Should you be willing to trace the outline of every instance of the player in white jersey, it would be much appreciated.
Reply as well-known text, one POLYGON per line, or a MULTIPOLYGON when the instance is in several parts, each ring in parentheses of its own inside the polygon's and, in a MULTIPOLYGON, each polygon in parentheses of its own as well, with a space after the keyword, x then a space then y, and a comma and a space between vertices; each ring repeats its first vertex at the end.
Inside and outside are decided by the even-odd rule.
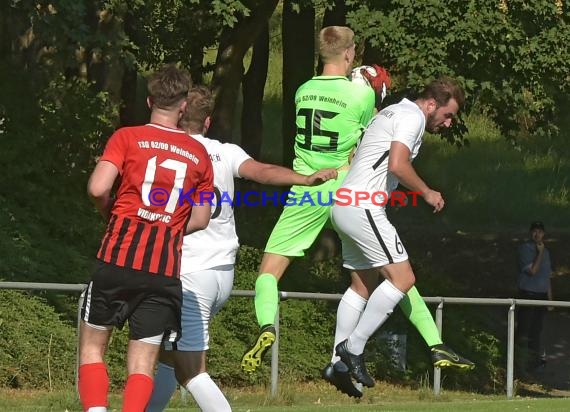
MULTIPOLYGON (((443 77, 430 83, 415 101, 405 99, 380 111, 369 124, 357 149, 348 173, 337 196, 337 201, 330 212, 333 225, 341 238, 344 266, 356 272, 351 285, 352 290, 366 289, 370 291, 369 298, 358 310, 351 309, 354 313, 345 315, 339 310, 337 317, 336 355, 347 365, 354 379, 366 386, 372 387, 375 381, 367 373, 363 357, 365 344, 372 334, 382 325, 405 294, 415 284, 415 275, 409 262, 407 253, 395 228, 386 217, 384 196, 390 194, 399 183, 412 191, 420 193, 424 200, 438 212, 444 207, 444 199, 440 193, 430 188, 418 175, 412 165, 412 161, 418 154, 425 129, 434 134, 450 126, 455 115, 464 102, 464 92, 454 79, 443 77), (345 324, 340 328, 338 323, 341 316, 345 324), (340 330, 344 331, 345 336, 338 336, 340 330)), ((438 354, 446 363, 450 353, 443 351, 438 354)))
POLYGON ((182 320, 182 337, 175 345, 162 352, 155 379, 154 390, 146 412, 163 411, 176 388, 177 381, 191 393, 202 411, 222 412, 231 410, 229 403, 219 388, 206 372, 206 352, 209 347, 209 324, 211 319, 222 307, 229 297, 233 284, 235 259, 239 244, 235 228, 234 215, 231 200, 234 196, 234 178, 245 178, 262 184, 281 185, 300 185, 313 186, 337 177, 336 169, 323 169, 309 176, 299 174, 287 168, 255 161, 239 146, 220 142, 203 136, 210 123, 210 115, 213 109, 213 97, 209 89, 203 86, 195 86, 189 93, 187 110, 181 120, 181 126, 206 148, 213 165, 215 192, 210 223, 202 233, 197 233, 184 237, 180 275, 183 291, 182 320))

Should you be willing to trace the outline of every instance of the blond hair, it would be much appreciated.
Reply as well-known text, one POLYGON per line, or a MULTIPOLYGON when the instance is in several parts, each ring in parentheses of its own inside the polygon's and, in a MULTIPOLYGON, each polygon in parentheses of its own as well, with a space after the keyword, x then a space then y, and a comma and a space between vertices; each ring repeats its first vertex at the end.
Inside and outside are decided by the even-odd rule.
POLYGON ((335 60, 342 56, 345 51, 354 45, 354 32, 349 28, 345 26, 329 26, 322 29, 319 34, 319 52, 322 62, 326 64, 335 60))
POLYGON ((207 86, 199 85, 191 88, 188 93, 187 102, 187 107, 180 120, 180 125, 184 130, 197 133, 202 132, 206 118, 212 114, 214 107, 214 99, 211 91, 207 86))

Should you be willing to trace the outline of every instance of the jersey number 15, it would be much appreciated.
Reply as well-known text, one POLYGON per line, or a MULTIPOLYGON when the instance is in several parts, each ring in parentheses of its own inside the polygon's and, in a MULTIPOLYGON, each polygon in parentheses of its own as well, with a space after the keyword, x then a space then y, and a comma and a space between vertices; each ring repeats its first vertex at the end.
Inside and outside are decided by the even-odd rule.
MULTIPOLYGON (((302 148, 308 150, 320 152, 333 152, 337 150, 338 146, 338 139, 339 133, 334 131, 324 130, 321 127, 321 123, 322 119, 331 119, 338 115, 339 113, 329 111, 306 108, 300 108, 297 113, 297 117, 304 117, 304 127, 297 127, 297 136, 304 136, 304 142, 296 142, 302 148), (328 144, 323 144, 313 143, 313 138, 320 136, 327 137, 329 138, 328 144)), ((323 139, 314 139, 318 141, 323 139)))

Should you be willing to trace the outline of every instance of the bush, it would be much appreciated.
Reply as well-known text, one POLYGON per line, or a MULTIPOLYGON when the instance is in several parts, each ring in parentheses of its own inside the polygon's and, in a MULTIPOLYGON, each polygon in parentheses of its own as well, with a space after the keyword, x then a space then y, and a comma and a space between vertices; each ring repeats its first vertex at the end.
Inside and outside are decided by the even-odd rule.
MULTIPOLYGON (((280 326, 279 369, 280 379, 299 381, 320 379, 320 369, 330 360, 334 338, 337 303, 314 300, 298 300, 293 299, 280 302, 280 326)), ((479 310, 455 306, 445 313, 445 341, 462 354, 472 359, 478 365, 474 372, 466 373, 450 370, 444 372, 447 387, 492 391, 503 383, 502 369, 498 366, 501 358, 498 338, 483 330, 488 328, 479 310)), ((251 298, 231 298, 226 306, 214 319, 211 329, 211 349, 209 354, 210 374, 227 385, 244 385, 254 383, 269 383, 269 356, 257 373, 249 377, 242 373, 239 366, 241 356, 259 331, 251 298)), ((371 371, 377 378, 415 385, 419 378, 433 371, 428 349, 423 339, 397 308, 395 313, 378 332, 389 331, 407 335, 407 369, 401 372, 393 363, 386 342, 373 337, 367 348, 367 358, 371 371)), ((343 293, 349 279, 343 278, 337 260, 312 264, 302 258, 286 277, 287 287, 280 285, 281 290, 311 292, 343 293), (308 272, 311 276, 299 276, 308 272)), ((262 251, 242 245, 239 253, 234 288, 252 290, 254 286, 262 251)), ((446 289, 453 289, 453 285, 448 284, 446 289)), ((422 270, 430 270, 428 265, 422 270)))
POLYGON ((20 292, 0 290, 0 385, 6 387, 28 389, 59 389, 73 385, 75 378, 76 352, 76 339, 74 327, 69 323, 65 322, 43 298, 20 292))
POLYGON ((562 1, 538 0, 489 2, 485 0, 438 0, 424 1, 398 0, 377 1, 347 0, 345 4, 353 9, 347 14, 347 23, 375 50, 374 58, 390 69, 395 90, 421 87, 425 81, 441 74, 456 76, 464 85, 467 93, 467 109, 480 108, 489 113, 505 133, 511 132, 514 136, 532 134, 548 136, 558 131, 553 120, 564 116, 564 107, 556 105, 556 98, 567 93, 570 83, 568 73, 570 60, 566 44, 570 31, 568 7, 562 1))
MULTIPOLYGON (((69 313, 67 322, 48 303, 48 297, 38 297, 26 292, 0 291, 0 386, 38 389, 70 387, 74 383, 77 341, 75 327, 75 316, 69 313)), ((298 382, 320 379, 320 370, 330 359, 334 337, 337 303, 314 300, 292 300, 280 302, 280 332, 279 369, 280 379, 298 382)), ((446 387, 491 392, 504 384, 504 373, 499 363, 503 358, 498 339, 489 332, 483 315, 479 310, 455 306, 445 313, 445 342, 478 364, 474 372, 467 373, 444 371, 446 387)), ((208 356, 210 374, 225 385, 244 386, 252 384, 270 384, 269 361, 265 362, 256 374, 249 376, 242 374, 239 364, 244 351, 258 332, 252 298, 231 297, 225 308, 214 318, 211 327, 211 348, 208 356)), ((378 379, 415 385, 433 370, 428 350, 422 338, 397 309, 379 332, 387 331, 407 335, 407 369, 400 372, 393 363, 386 342, 373 337, 366 349, 371 373, 378 379)), ((304 259, 290 273, 288 286, 282 290, 341 292, 349 279, 343 279, 337 260, 311 265, 304 259), (310 273, 311 283, 300 273, 310 273)), ((126 376, 126 353, 129 329, 113 332, 106 358, 112 389, 122 389, 126 376)), ((239 254, 234 289, 253 290, 263 251, 242 245, 239 254)), ((74 308, 69 297, 68 312, 74 308)))

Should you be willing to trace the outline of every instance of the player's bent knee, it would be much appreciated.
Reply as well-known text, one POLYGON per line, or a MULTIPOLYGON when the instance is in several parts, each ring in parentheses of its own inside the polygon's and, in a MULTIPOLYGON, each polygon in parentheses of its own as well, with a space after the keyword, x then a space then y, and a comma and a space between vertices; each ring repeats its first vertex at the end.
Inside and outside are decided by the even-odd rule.
POLYGON ((412 271, 408 273, 404 273, 399 276, 397 276, 391 281, 394 285, 397 288, 404 293, 406 293, 414 286, 415 282, 415 276, 412 271))
POLYGON ((406 293, 414 286, 415 282, 415 276, 412 276, 412 277, 405 280, 399 289, 403 292, 406 293))
POLYGON ((178 383, 182 386, 186 388, 189 382, 195 377, 200 373, 193 373, 196 371, 190 371, 183 368, 177 367, 175 367, 175 376, 178 383))
POLYGON ((382 273, 386 279, 390 281, 396 288, 405 293, 414 286, 415 282, 415 276, 409 265, 405 265, 399 266, 399 264, 394 264, 382 268, 382 273))
POLYGON ((276 277, 278 282, 293 259, 293 258, 272 253, 268 253, 266 252, 263 256, 259 272, 262 273, 269 273, 276 277))
POLYGON ((203 351, 176 351, 174 355, 175 374, 178 382, 184 386, 188 382, 193 378, 201 373, 206 372, 206 353, 203 351))

